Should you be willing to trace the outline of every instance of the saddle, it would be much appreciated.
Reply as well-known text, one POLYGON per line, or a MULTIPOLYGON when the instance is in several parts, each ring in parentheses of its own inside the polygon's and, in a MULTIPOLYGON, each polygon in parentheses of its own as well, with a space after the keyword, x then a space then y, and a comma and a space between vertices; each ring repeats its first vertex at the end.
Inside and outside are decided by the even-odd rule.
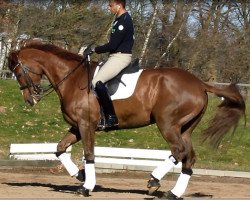
POLYGON ((139 60, 138 58, 134 60, 125 68, 116 76, 112 79, 106 82, 105 85, 107 87, 109 95, 111 96, 116 93, 116 92, 118 89, 120 83, 124 85, 126 88, 126 85, 121 79, 124 74, 130 74, 138 72, 140 68, 139 67, 139 60))

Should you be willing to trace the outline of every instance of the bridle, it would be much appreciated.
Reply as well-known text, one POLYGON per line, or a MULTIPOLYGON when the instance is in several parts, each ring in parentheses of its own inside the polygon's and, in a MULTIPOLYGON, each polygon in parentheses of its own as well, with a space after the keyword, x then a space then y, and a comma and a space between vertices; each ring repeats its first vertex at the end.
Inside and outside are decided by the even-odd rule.
POLYGON ((15 75, 18 81, 20 79, 23 74, 25 81, 25 85, 20 85, 20 90, 23 90, 28 89, 30 96, 31 96, 37 101, 38 101, 42 98, 43 94, 43 89, 40 83, 39 84, 35 84, 31 78, 29 74, 30 73, 34 74, 38 76, 42 77, 43 74, 41 73, 36 72, 30 69, 23 63, 19 60, 18 61, 18 62, 14 68, 12 70, 15 75), (18 68, 20 68, 22 72, 22 75, 17 75, 15 72, 15 70, 18 68), (32 91, 33 88, 33 93, 32 91))
POLYGON ((26 84, 24 85, 20 85, 20 90, 23 90, 28 89, 30 96, 36 100, 37 102, 41 100, 44 97, 48 95, 58 88, 69 76, 81 66, 83 62, 88 61, 86 62, 87 66, 88 78, 88 83, 86 87, 82 89, 88 89, 88 94, 90 91, 90 86, 91 88, 90 79, 90 55, 85 55, 84 57, 79 64, 68 73, 64 78, 54 85, 51 84, 47 87, 49 88, 43 89, 43 88, 39 82, 39 84, 35 84, 31 78, 29 74, 30 73, 34 74, 38 76, 42 77, 43 73, 39 73, 32 70, 26 65, 19 60, 18 61, 18 62, 12 70, 18 81, 20 78, 21 77, 14 72, 18 67, 20 67, 24 76, 26 84), (33 88, 33 93, 32 91, 33 88))

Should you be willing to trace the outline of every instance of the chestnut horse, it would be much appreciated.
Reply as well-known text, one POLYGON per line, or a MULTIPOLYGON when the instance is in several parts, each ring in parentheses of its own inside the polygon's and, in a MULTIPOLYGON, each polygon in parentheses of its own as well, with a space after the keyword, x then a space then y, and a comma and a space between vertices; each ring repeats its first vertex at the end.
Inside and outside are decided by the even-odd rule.
MULTIPOLYGON (((166 193, 164 192, 165 198, 174 198, 178 199, 184 192, 187 186, 189 179, 192 174, 192 167, 195 162, 195 154, 191 140, 191 133, 200 121, 206 110, 208 102, 208 92, 212 93, 224 99, 218 107, 214 118, 211 122, 209 127, 205 131, 205 140, 209 139, 211 143, 215 146, 219 145, 224 135, 233 128, 236 128, 242 115, 245 115, 245 102, 234 83, 224 89, 220 89, 205 83, 190 73, 186 71, 176 68, 144 69, 139 78, 134 92, 132 96, 126 99, 113 101, 115 111, 119 121, 118 129, 140 127, 155 123, 159 129, 164 139, 168 142, 172 155, 163 162, 162 166, 157 167, 151 174, 151 178, 148 182, 148 187, 151 193, 157 190, 160 186, 159 182, 162 177, 179 162, 182 162, 182 172, 174 188, 166 193)), ((81 192, 87 197, 95 185, 94 151, 95 137, 95 132, 97 128, 101 114, 98 100, 94 92, 89 89, 89 84, 98 63, 88 62, 79 55, 70 52, 54 45, 40 42, 30 42, 23 46, 18 50, 10 52, 9 57, 9 68, 15 75, 20 85, 25 102, 33 106, 40 100, 43 90, 40 85, 43 74, 46 76, 56 92, 60 100, 62 112, 65 120, 72 126, 67 135, 59 142, 57 155, 71 176, 75 176, 80 180, 85 181, 81 192), (85 176, 65 154, 65 148, 81 140, 84 146, 85 168, 85 176)))

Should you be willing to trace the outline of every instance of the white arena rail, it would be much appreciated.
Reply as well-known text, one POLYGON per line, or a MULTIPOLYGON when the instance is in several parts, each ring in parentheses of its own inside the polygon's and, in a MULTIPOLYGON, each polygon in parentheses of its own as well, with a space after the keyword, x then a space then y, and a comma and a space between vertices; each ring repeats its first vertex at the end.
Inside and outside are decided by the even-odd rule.
MULTIPOLYGON (((137 149, 127 148, 103 147, 95 147, 95 165, 97 172, 112 172, 128 170, 145 171, 149 172, 154 170, 156 166, 160 164, 170 155, 170 151, 164 150, 137 149)), ((56 161, 58 160, 54 153, 56 151, 57 143, 35 143, 33 144, 11 144, 10 149, 10 158, 20 160, 47 160, 56 161)), ((223 176, 234 177, 250 178, 250 172, 225 171, 204 169, 193 169, 195 175, 223 176)), ((181 162, 176 167, 171 170, 171 172, 178 173, 181 171, 181 162)), ((70 146, 67 150, 70 156, 72 147, 70 146)))
MULTIPOLYGON (((163 162, 169 156, 171 152, 166 150, 160 150, 140 149, 126 148, 104 147, 95 147, 95 164, 96 168, 102 169, 102 171, 106 169, 110 172, 110 169, 121 170, 140 170, 145 171, 152 170, 163 162)), ((59 160, 55 155, 57 143, 32 143, 30 144, 10 144, 10 158, 18 160, 59 160)), ((72 146, 67 149, 67 153, 71 156, 71 152, 72 146)), ((181 168, 181 162, 176 166, 177 170, 181 168)))
MULTIPOLYGON (((59 143, 32 143, 30 144, 11 144, 10 147, 10 157, 11 159, 24 160, 58 160, 58 159, 55 154, 55 153, 57 150, 57 144, 59 143)), ((71 157, 71 152, 72 146, 71 146, 67 148, 67 152, 71 157)))
MULTIPOLYGON (((95 164, 96 168, 101 168, 103 172, 104 171, 106 171, 102 169, 108 169, 106 170, 110 171, 110 169, 121 170, 132 170, 149 171, 155 169, 155 167, 159 166, 164 160, 170 156, 171 152, 166 150, 162 150, 140 149, 126 148, 104 147, 95 147, 95 164)), ((181 163, 180 163, 174 168, 181 169, 181 163)))

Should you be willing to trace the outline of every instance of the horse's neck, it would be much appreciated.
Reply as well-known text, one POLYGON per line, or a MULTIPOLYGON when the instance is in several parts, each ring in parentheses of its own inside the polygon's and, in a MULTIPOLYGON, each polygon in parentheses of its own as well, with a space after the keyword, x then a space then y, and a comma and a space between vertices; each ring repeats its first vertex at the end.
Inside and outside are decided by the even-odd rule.
POLYGON ((46 62, 44 66, 44 72, 45 74, 48 78, 52 85, 56 86, 56 85, 60 83, 61 84, 68 79, 72 78, 76 75, 74 73, 70 74, 74 67, 78 65, 77 62, 71 62, 70 64, 65 61, 66 62, 64 62, 60 60, 59 61, 51 59, 54 61, 50 62, 46 62))
POLYGON ((89 67, 85 65, 87 64, 82 63, 82 64, 78 61, 71 60, 73 61, 70 61, 72 62, 59 60, 59 61, 51 59, 54 61, 50 62, 47 62, 44 67, 45 69, 44 71, 51 84, 53 85, 60 98, 60 99, 64 99, 64 95, 68 95, 69 91, 73 91, 75 89, 79 88, 82 90, 87 88, 93 77, 95 70, 97 66, 97 64, 98 63, 92 62, 89 67))

